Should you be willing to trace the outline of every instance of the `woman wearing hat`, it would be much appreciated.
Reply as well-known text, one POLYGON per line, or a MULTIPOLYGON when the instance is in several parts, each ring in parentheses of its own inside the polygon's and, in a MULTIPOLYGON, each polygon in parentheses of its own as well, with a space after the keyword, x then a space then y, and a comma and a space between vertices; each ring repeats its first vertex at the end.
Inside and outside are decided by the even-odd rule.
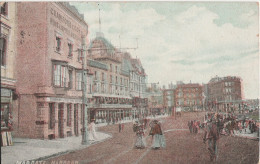
POLYGON ((153 123, 154 123, 152 131, 153 141, 152 148, 155 149, 160 149, 158 148, 163 147, 164 149, 165 145, 166 147, 165 140, 164 136, 162 132, 160 123, 156 120, 154 120, 153 123))

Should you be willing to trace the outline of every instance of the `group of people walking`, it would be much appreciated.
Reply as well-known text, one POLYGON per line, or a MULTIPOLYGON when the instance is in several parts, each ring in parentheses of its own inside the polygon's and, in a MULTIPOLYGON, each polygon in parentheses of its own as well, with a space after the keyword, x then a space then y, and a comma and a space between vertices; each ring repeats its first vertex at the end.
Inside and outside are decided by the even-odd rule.
MULTIPOLYGON (((159 149, 162 147, 163 149, 166 145, 165 140, 162 129, 161 130, 161 125, 159 121, 158 120, 154 120, 149 123, 150 129, 148 136, 151 136, 152 138, 152 148, 155 149, 159 149)), ((137 139, 136 137, 135 147, 138 149, 142 149, 146 147, 147 145, 145 139, 145 130, 147 123, 148 125, 148 121, 147 119, 143 119, 145 120, 136 121, 133 126, 133 130, 136 134, 137 139)))
POLYGON ((190 132, 191 133, 195 133, 195 134, 199 132, 199 131, 202 126, 200 122, 201 121, 194 120, 190 120, 192 121, 188 121, 188 125, 190 132))

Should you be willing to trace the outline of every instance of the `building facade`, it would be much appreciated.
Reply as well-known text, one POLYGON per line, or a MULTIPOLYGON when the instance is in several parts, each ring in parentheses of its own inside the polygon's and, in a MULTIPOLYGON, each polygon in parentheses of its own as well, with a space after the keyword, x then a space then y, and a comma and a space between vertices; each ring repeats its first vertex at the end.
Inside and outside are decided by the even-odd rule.
MULTIPOLYGON (((61 138, 74 135, 79 135, 81 131, 83 122, 82 93, 82 50, 82 38, 87 37, 88 30, 88 26, 84 19, 83 15, 79 14, 75 7, 69 5, 69 3, 57 2, 26 2, 28 3, 17 2, 17 23, 18 21, 17 32, 18 38, 16 43, 17 45, 17 89, 19 93, 19 103, 16 112, 18 117, 15 121, 17 126, 17 131, 16 136, 23 137, 51 139, 56 138, 61 138)), ((89 102, 92 97, 91 93, 87 95, 89 102)), ((91 81, 89 77, 87 81, 91 81)), ((87 91, 90 86, 88 85, 87 91)))
POLYGON ((192 111, 201 110, 203 109, 203 102, 202 89, 202 85, 198 84, 191 83, 187 84, 177 84, 177 87, 175 91, 175 102, 176 108, 180 108, 183 110, 188 110, 192 111))
POLYGON ((89 70, 93 73, 93 83, 92 87, 93 95, 92 102, 89 107, 91 118, 95 119, 97 123, 106 122, 112 122, 114 123, 120 120, 124 120, 131 119, 132 107, 132 100, 130 96, 129 87, 129 83, 130 79, 129 75, 129 69, 124 69, 122 62, 124 60, 123 53, 114 47, 104 36, 103 32, 98 32, 95 39, 92 40, 88 49, 88 57, 91 62, 88 62, 88 66, 89 70))
POLYGON ((242 80, 240 77, 232 76, 229 76, 225 77, 216 77, 211 79, 208 84, 208 107, 210 110, 221 111, 226 111, 224 112, 237 110, 241 108, 243 97, 244 99, 243 92, 243 87, 242 80))
POLYGON ((17 119, 17 115, 13 112, 16 107, 17 103, 18 93, 17 95, 16 84, 16 61, 17 53, 16 46, 17 28, 16 3, 12 2, 0 2, 1 9, 0 18, 0 25, 1 30, 0 39, 1 71, 1 132, 6 131, 13 131, 13 118, 17 119))
POLYGON ((147 89, 148 97, 148 101, 149 115, 158 115, 165 114, 167 109, 164 106, 163 92, 161 88, 154 83, 152 83, 150 88, 149 86, 147 89))
POLYGON ((175 100, 174 102, 175 94, 175 89, 163 89, 163 106, 165 110, 166 110, 169 115, 172 115, 172 112, 175 106, 175 100))

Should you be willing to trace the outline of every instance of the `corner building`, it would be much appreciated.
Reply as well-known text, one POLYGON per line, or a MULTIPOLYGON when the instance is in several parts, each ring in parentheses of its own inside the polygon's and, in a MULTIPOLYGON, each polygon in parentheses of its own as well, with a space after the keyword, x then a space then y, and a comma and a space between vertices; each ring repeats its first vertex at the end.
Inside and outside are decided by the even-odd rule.
POLYGON ((226 112, 233 111, 237 111, 242 109, 244 96, 243 89, 243 82, 242 78, 234 76, 232 76, 220 77, 216 76, 209 81, 208 86, 208 108, 211 110, 226 112))
POLYGON ((98 32, 95 37, 90 43, 88 54, 88 67, 93 76, 92 78, 93 82, 91 91, 93 95, 93 97, 89 106, 90 117, 95 119, 97 123, 103 123, 105 122, 110 123, 114 123, 120 120, 128 120, 132 118, 132 100, 129 94, 129 70, 125 62, 125 54, 114 47, 104 36, 103 32, 98 32))
MULTIPOLYGON (((59 138, 75 135, 80 135, 83 121, 82 116, 82 54, 79 50, 82 46, 82 37, 86 38, 88 26, 84 20, 83 16, 79 14, 75 7, 71 6, 67 3, 59 2, 18 2, 17 7, 18 36, 17 43, 17 89, 19 93, 19 103, 16 111, 17 117, 16 123, 17 127, 16 136, 23 137, 48 139, 59 138)), ((88 94, 87 97, 90 99, 92 95, 88 94)), ((89 91, 89 84, 87 89, 89 91)))

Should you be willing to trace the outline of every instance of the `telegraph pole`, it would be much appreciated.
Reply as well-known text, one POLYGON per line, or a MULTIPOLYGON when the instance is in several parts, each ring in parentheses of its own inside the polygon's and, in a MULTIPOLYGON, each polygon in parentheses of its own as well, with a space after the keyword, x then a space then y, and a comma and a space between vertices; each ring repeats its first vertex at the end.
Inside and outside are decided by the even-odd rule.
POLYGON ((82 138, 82 143, 83 145, 87 145, 88 143, 88 133, 87 129, 88 125, 88 118, 87 113, 88 115, 87 108, 87 76, 87 71, 86 48, 86 41, 85 37, 82 37, 82 51, 81 49, 83 59, 82 62, 82 67, 83 65, 82 72, 82 94, 83 112, 83 124, 82 133, 83 131, 82 138))

